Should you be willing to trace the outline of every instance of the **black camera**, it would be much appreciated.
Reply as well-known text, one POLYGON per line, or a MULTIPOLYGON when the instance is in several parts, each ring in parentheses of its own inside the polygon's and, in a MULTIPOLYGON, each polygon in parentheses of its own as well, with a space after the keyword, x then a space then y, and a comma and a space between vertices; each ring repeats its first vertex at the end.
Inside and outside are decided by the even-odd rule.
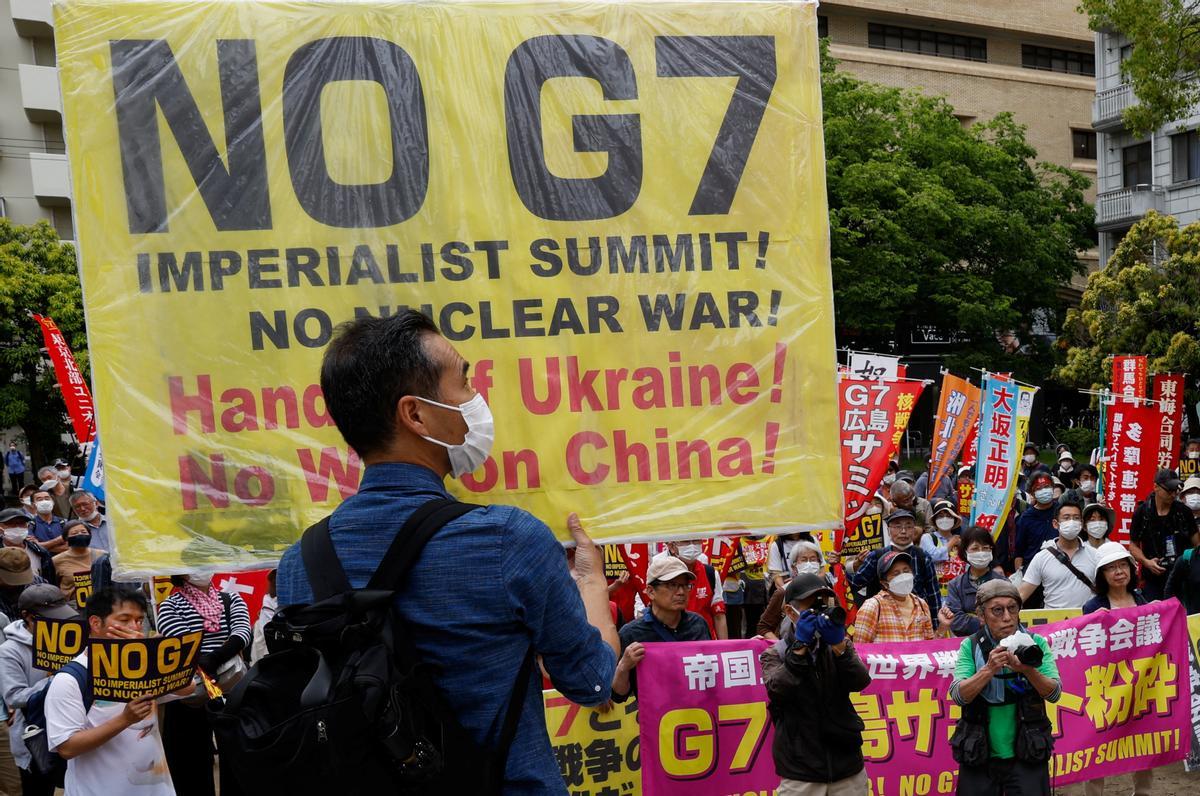
POLYGON ((1029 644, 1018 647, 1012 651, 1021 664, 1028 666, 1037 667, 1042 664, 1044 657, 1043 649, 1035 644, 1029 644))
POLYGON ((827 617, 833 625, 844 625, 847 618, 847 612, 837 604, 821 607, 813 607, 813 612, 821 616, 827 617))

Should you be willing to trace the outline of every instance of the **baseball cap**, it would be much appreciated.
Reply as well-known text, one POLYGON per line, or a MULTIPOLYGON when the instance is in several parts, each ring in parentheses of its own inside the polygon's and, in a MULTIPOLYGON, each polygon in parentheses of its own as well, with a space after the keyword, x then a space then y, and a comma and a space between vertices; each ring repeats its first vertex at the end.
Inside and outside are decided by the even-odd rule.
POLYGON ((21 594, 18 600, 18 610, 27 611, 42 617, 57 619, 70 619, 78 617, 78 612, 68 605, 61 589, 54 585, 42 583, 28 586, 21 594))
POLYGON ((30 584, 34 578, 29 557, 25 549, 21 547, 4 547, 0 552, 0 585, 19 586, 30 584))
POLYGON ((1037 445, 1031 442, 1027 442, 1024 447, 1023 452, 1033 451, 1034 453, 1038 453, 1038 449, 1037 445))
POLYGON ((63 458, 59 458, 55 460, 54 465, 56 467, 68 467, 69 463, 63 458))
POLYGON ((892 567, 897 563, 902 561, 907 563, 911 568, 913 565, 913 560, 911 555, 906 552, 893 550, 885 553, 880 559, 877 565, 877 574, 880 579, 884 579, 892 567))
POLYGON ((885 518, 889 523, 897 519, 908 518, 915 520, 915 515, 909 510, 901 508, 897 508, 885 518))
POLYGON ((18 520, 28 522, 30 518, 20 509, 14 508, 11 508, 0 511, 0 524, 12 522, 18 520))
POLYGON ((653 557, 648 565, 645 582, 649 583, 670 581, 682 575, 686 575, 690 579, 695 579, 695 574, 679 559, 667 553, 663 553, 653 557))
POLYGON ((830 597, 836 596, 825 580, 819 576, 808 572, 794 577, 789 581, 785 591, 784 600, 787 604, 797 600, 801 600, 820 593, 830 597))
MULTIPOLYGON (((1182 491, 1186 492, 1195 489, 1200 489, 1200 476, 1191 476, 1184 482, 1182 491)), ((3 522, 2 515, 0 513, 0 522, 3 522)))
POLYGON ((1158 486, 1160 486, 1170 491, 1177 491, 1181 488, 1183 484, 1174 470, 1166 469, 1158 471, 1153 482, 1158 486))

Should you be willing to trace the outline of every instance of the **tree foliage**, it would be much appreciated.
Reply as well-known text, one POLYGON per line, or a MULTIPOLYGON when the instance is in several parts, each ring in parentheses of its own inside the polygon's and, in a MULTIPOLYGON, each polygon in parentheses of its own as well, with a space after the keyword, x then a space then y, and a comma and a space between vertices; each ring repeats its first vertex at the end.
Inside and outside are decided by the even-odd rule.
POLYGON ((83 307, 74 247, 60 242, 54 229, 44 221, 31 226, 18 226, 6 218, 0 218, 0 428, 19 426, 25 433, 36 466, 61 453, 60 437, 67 428, 65 407, 53 371, 43 351, 43 339, 39 328, 29 313, 48 315, 59 325, 74 352, 81 369, 87 377, 88 365, 83 307))
POLYGON ((1091 274, 1079 308, 1068 311, 1061 340, 1068 345, 1065 363, 1057 371, 1058 378, 1066 384, 1097 389, 1110 383, 1112 355, 1124 354, 1147 354, 1150 372, 1200 373, 1200 244, 1200 222, 1180 229, 1175 219, 1152 212, 1132 227, 1102 270, 1091 274))
POLYGON ((1080 0, 1080 10, 1087 14, 1092 29, 1121 31, 1132 44, 1132 54, 1121 63, 1121 75, 1130 85, 1139 102, 1125 110, 1123 116, 1126 126, 1136 135, 1144 135, 1167 124, 1187 117, 1200 99, 1200 0, 1080 0))
POLYGON ((1037 377, 1049 370, 1050 352, 1039 358, 1003 356, 995 335, 1001 330, 1016 330, 1025 342, 1032 312, 1040 308, 1059 309, 1057 291, 1082 269, 1076 254, 1091 246, 1092 208, 1083 198, 1089 180, 1066 168, 1035 161, 1037 153, 1009 114, 966 129, 945 100, 866 82, 841 72, 823 51, 822 78, 832 260, 839 339, 885 346, 910 323, 926 323, 965 333, 973 341, 959 346, 949 362, 958 368, 974 364, 1017 371, 1019 377, 1037 377))

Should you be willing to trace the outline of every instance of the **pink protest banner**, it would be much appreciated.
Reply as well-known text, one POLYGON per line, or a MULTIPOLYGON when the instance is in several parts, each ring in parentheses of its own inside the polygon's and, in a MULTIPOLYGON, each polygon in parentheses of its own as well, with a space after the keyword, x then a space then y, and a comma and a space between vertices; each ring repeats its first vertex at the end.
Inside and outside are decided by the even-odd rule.
MULTIPOLYGON (((1063 687, 1059 702, 1047 706, 1056 741, 1050 770, 1057 786, 1163 765, 1184 758, 1191 743, 1189 668, 1186 616, 1181 605, 1173 600, 1139 607, 1091 614, 1037 627, 1053 651, 1063 687)), ((696 793, 697 780, 703 780, 703 792, 727 793, 768 790, 779 784, 770 752, 771 730, 757 656, 767 642, 741 641, 647 644, 647 654, 639 667, 643 793, 648 795, 696 793)), ((865 725, 863 751, 872 793, 953 793, 958 771, 947 742, 961 711, 948 696, 963 639, 954 638, 898 644, 863 644, 857 649, 873 678, 870 686, 851 697, 865 725)))

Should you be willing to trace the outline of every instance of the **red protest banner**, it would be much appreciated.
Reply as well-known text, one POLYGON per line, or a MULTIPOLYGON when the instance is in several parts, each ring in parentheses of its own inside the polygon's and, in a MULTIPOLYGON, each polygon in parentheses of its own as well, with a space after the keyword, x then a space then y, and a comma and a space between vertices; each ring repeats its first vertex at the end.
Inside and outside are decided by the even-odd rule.
POLYGON ((963 446, 962 465, 969 467, 974 467, 978 453, 978 421, 969 428, 967 439, 963 446))
POLYGON ((1110 540, 1128 544, 1132 516, 1138 502, 1150 493, 1157 466, 1157 445, 1161 423, 1161 413, 1156 406, 1125 401, 1117 399, 1109 409, 1107 418, 1106 445, 1105 502, 1115 513, 1115 526, 1110 540))
POLYGON ((980 390, 965 380, 947 373, 943 377, 941 392, 934 430, 934 441, 931 457, 929 481, 931 491, 953 470, 956 457, 975 427, 980 412, 980 390))
POLYGON ((741 551, 740 537, 714 537, 705 540, 703 544, 703 550, 717 575, 718 581, 722 582, 746 569, 746 563, 741 551))
POLYGON ((835 549, 841 550, 845 534, 853 531, 868 508, 886 470, 887 463, 896 449, 910 418, 914 406, 924 386, 921 381, 872 381, 842 378, 839 383, 843 482, 845 499, 844 528, 836 534, 835 549))
POLYGON ((1158 408, 1162 414, 1160 431, 1158 463, 1158 469, 1174 469, 1178 461, 1180 452, 1180 441, 1179 430, 1182 420, 1184 389, 1184 374, 1154 374, 1154 399, 1159 402, 1158 408))
POLYGON ((264 598, 268 595, 268 577, 270 570, 246 571, 214 574, 212 581, 219 591, 232 594, 239 594, 246 604, 252 625, 256 622, 262 606, 264 598))
POLYGON ((638 544, 622 544, 617 546, 619 552, 630 575, 630 580, 634 583, 638 594, 645 594, 647 587, 645 579, 650 555, 647 544, 638 544))
POLYGON ((94 406, 90 390, 79 369, 73 354, 61 331, 50 317, 33 314, 33 318, 38 322, 42 332, 44 344, 53 364, 57 380, 72 423, 76 439, 80 445, 90 442, 95 432, 94 406))
POLYGON ((1113 376, 1112 389, 1115 394, 1124 398, 1147 398, 1146 386, 1147 380, 1147 357, 1143 355, 1126 355, 1113 357, 1113 376))

